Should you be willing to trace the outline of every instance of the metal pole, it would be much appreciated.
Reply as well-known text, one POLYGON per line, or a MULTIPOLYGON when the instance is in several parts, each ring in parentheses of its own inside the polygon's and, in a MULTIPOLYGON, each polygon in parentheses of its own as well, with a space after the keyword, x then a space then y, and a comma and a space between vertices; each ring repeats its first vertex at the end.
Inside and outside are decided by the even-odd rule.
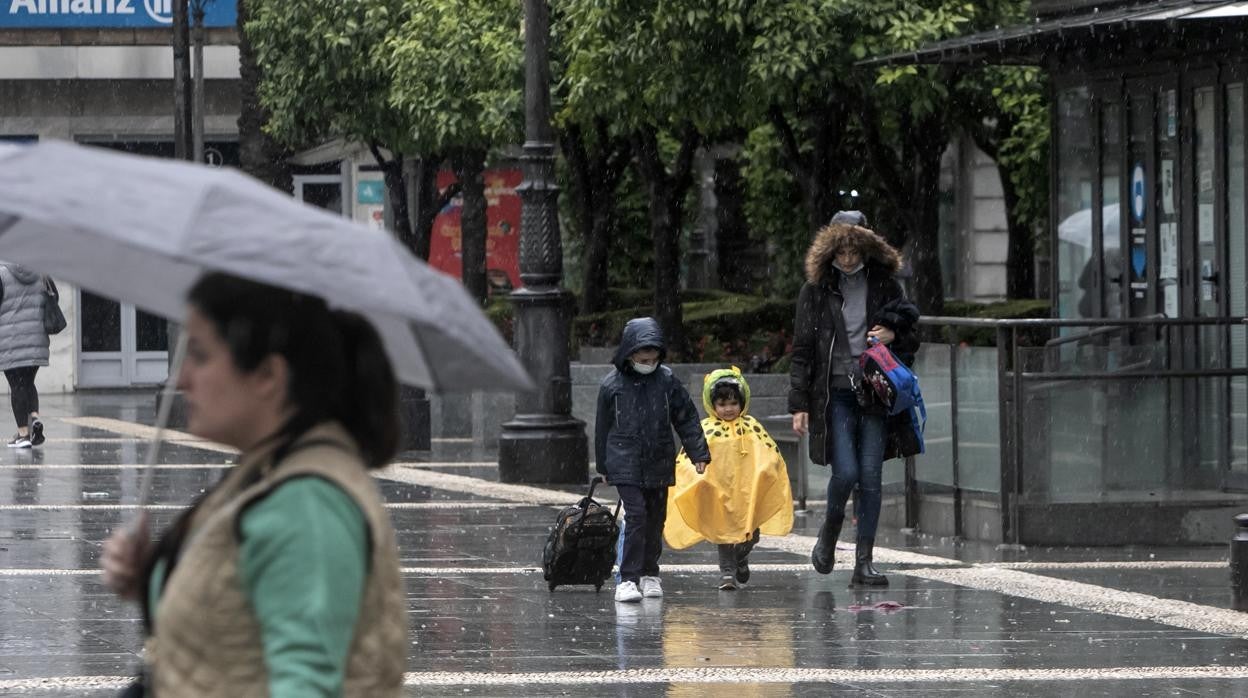
POLYGON ((1237 528, 1236 534, 1230 544, 1230 566, 1232 593, 1232 608, 1239 611, 1248 611, 1248 513, 1242 513, 1234 517, 1237 528))
POLYGON ((959 404, 957 392, 958 386, 958 355, 956 343, 950 343, 949 347, 950 363, 950 406, 952 483, 953 491, 953 514, 954 536, 958 538, 963 538, 963 519, 962 504, 963 494, 960 481, 959 436, 958 430, 959 426, 958 415, 959 404))
POLYGON ((172 0, 172 28, 174 107, 174 159, 186 160, 193 156, 190 131, 192 118, 189 94, 191 86, 189 47, 189 29, 188 0, 172 0))
POLYGON ((193 44, 193 67, 194 85, 192 105, 192 119, 191 123, 193 162, 204 164, 205 113, 204 80, 204 32, 205 0, 194 0, 192 8, 193 24, 192 40, 193 44))
POLYGON ((1012 377, 1011 384, 1013 395, 1013 423, 1011 427, 1012 435, 1013 456, 1011 462, 1013 488, 1011 494, 1012 542, 1014 546, 1021 546, 1021 519, 1019 503, 1023 489, 1022 477, 1024 452, 1021 423, 1022 415, 1023 382, 1021 356, 1018 340, 1018 328, 1014 326, 1011 330, 1012 377))
POLYGON ((1005 325, 997 325, 996 332, 997 368, 999 416, 998 421, 1001 470, 999 474, 999 496, 998 505, 1002 528, 1002 540, 1003 544, 1013 536, 1013 529, 1016 524, 1012 514, 1012 483, 1010 479, 1011 469, 1010 461, 1014 455, 1010 445, 1010 414, 1006 408, 1010 394, 1007 381, 1008 371, 1008 349, 1009 333, 1005 325))
POLYGON ((520 268, 523 287, 511 294, 515 315, 516 350, 538 388, 534 393, 517 395, 515 418, 504 424, 499 445, 499 474, 503 482, 584 482, 588 474, 588 445, 583 422, 571 417, 570 328, 574 298, 562 286, 562 247, 558 219, 558 188, 555 178, 554 138, 551 123, 549 58, 549 15, 546 0, 525 0, 525 108, 526 140, 523 147, 524 180, 517 190, 522 200, 520 268))
POLYGON ((798 453, 797 457, 798 465, 797 483, 798 487, 798 506, 795 514, 803 515, 807 514, 808 478, 808 470, 810 465, 809 448, 809 436, 798 434, 798 453))

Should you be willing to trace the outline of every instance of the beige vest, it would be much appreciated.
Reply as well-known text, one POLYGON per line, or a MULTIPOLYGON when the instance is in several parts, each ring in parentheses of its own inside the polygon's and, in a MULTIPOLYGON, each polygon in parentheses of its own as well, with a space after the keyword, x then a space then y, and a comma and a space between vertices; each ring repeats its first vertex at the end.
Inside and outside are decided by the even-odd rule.
POLYGON ((407 658, 406 602, 394 533, 376 485, 358 456, 356 446, 342 426, 327 422, 307 432, 298 442, 333 441, 294 449, 276 469, 271 446, 244 458, 208 496, 192 519, 177 566, 169 577, 155 613, 154 630, 145 647, 151 687, 159 698, 178 696, 245 698, 269 696, 259 623, 251 609, 240 576, 236 521, 247 504, 265 495, 285 479, 315 474, 332 482, 349 494, 364 514, 370 531, 371 559, 355 631, 347 660, 344 696, 398 696, 407 658), (243 486, 258 473, 262 479, 250 486, 243 486))

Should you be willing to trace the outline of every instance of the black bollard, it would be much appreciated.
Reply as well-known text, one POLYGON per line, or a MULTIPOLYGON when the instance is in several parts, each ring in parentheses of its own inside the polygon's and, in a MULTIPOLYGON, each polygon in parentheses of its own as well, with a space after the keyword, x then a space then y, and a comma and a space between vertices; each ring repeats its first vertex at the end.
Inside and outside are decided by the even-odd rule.
POLYGON ((1237 527, 1236 534, 1230 543, 1230 565, 1232 589, 1232 605, 1235 610, 1248 611, 1248 513, 1243 513, 1234 517, 1237 527))

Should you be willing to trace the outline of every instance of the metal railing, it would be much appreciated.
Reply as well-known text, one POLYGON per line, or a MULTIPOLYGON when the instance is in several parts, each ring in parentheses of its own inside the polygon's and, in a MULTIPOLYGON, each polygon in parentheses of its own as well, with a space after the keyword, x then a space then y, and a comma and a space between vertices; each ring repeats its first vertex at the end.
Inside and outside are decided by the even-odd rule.
MULTIPOLYGON (((1001 474, 999 494, 1003 541, 1012 546, 1021 544, 1019 504, 1023 496, 1024 439, 1022 434, 1024 390, 1028 385, 1072 381, 1137 381, 1141 379, 1192 379, 1248 376, 1248 368, 1202 368, 1192 365, 1197 352, 1183 351, 1201 340, 1185 329, 1197 327, 1245 327, 1247 318, 1168 318, 1156 316, 1120 319, 986 319, 933 316, 919 320, 924 327, 994 331, 995 335, 997 374, 997 401, 1001 474), (1106 342, 1115 335, 1126 335, 1122 341, 1130 343, 1134 334, 1141 344, 1163 341, 1167 367, 1151 369, 1149 360, 1104 370, 1071 372, 1050 368, 1047 354, 1045 370, 1025 370, 1019 333, 1054 333, 1067 328, 1092 328, 1085 332, 1051 337, 1036 349, 1057 352, 1072 344, 1106 342), (1174 356, 1180 357, 1178 369, 1168 366, 1174 356)), ((952 452, 953 527, 955 536, 964 537, 962 469, 959 457, 958 342, 956 335, 951 341, 927 340, 928 352, 934 344, 946 344, 949 352, 952 452)), ((913 458, 906 460, 904 488, 906 527, 917 526, 920 497, 913 458)))

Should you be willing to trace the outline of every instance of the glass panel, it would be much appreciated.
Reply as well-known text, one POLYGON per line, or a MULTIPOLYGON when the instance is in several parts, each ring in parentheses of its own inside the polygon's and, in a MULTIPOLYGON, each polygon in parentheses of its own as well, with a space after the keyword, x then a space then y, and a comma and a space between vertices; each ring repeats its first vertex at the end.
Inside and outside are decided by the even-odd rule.
POLYGON ((163 318, 136 309, 136 346, 138 351, 167 351, 169 347, 168 338, 168 322, 163 318))
POLYGON ((1094 166, 1094 140, 1089 93, 1085 86, 1060 92, 1058 99, 1057 165, 1058 243, 1058 273, 1057 308, 1059 317, 1083 317, 1086 304, 1081 303, 1083 296, 1081 281, 1092 257, 1091 225, 1092 181, 1094 166))
POLYGON ((82 328, 81 347, 83 352, 116 352, 121 350, 121 304, 82 290, 81 295, 82 305, 80 311, 82 328))
POLYGON ((303 183, 302 196, 304 202, 337 213, 342 213, 341 183, 303 183))
POLYGON ((914 369, 920 378, 924 401, 928 416, 924 434, 925 452, 916 462, 916 478, 924 482, 950 487, 954 485, 953 480, 950 355, 949 346, 944 344, 926 344, 920 349, 914 369))
MULTIPOLYGON (((1193 90, 1194 127, 1193 131, 1194 179, 1192 186, 1197 211, 1196 228, 1197 297, 1195 301, 1198 316, 1214 317, 1220 316, 1219 260, 1217 239, 1216 160, 1216 120, 1215 87, 1209 86, 1193 90)), ((1201 465, 1209 468, 1218 467, 1224 436, 1224 421, 1216 416, 1226 414, 1226 382, 1222 380, 1201 382, 1199 398, 1199 445, 1201 465)), ((1201 367, 1206 368, 1222 368, 1225 327, 1203 327, 1199 330, 1201 367)))
POLYGON ((958 399, 958 443, 959 475, 963 489, 999 493, 1001 478, 1001 452, 998 399, 997 351, 995 347, 959 347, 957 355, 958 369, 957 395, 958 399))
MULTIPOLYGON (((1065 380, 1028 383, 1025 392, 1022 418, 1025 491, 1031 501, 1071 502, 1108 500, 1127 501, 1154 501, 1185 485, 1181 482, 1168 483, 1168 464, 1174 461, 1183 436, 1182 402, 1169 396, 1179 394, 1180 379, 1127 378, 1114 380, 1065 380)), ((1127 365, 1136 370, 1165 368, 1168 351, 1164 340, 1149 345, 1119 348, 1089 347, 1085 351, 1102 353, 1099 363, 1127 365)), ((1026 349, 1022 351, 1025 365, 1035 366, 1043 349, 1026 349)), ((1183 468, 1172 468, 1169 472, 1182 473, 1183 468)))
MULTIPOLYGON (((1115 318, 1122 316, 1122 302, 1123 260, 1121 252, 1122 242, 1122 219, 1120 208, 1122 182, 1121 177, 1122 140, 1121 129, 1121 103, 1107 100, 1102 102, 1101 144, 1102 192, 1102 242, 1103 272, 1101 277, 1103 290, 1101 310, 1101 316, 1115 318)), ((1093 279, 1081 279, 1080 286, 1089 299, 1095 292, 1093 279)))
MULTIPOLYGON (((1248 280, 1245 275, 1248 261, 1245 197, 1245 92, 1243 83, 1226 86, 1226 164, 1228 217, 1227 221, 1228 255, 1225 266, 1227 272, 1229 305, 1226 314, 1239 317, 1248 316, 1248 280)), ((1235 378, 1230 381, 1231 433, 1230 467, 1232 471, 1248 473, 1248 379, 1235 378)), ((1229 366, 1234 367, 1248 366, 1248 328, 1237 326, 1230 329, 1230 345, 1229 366)))

